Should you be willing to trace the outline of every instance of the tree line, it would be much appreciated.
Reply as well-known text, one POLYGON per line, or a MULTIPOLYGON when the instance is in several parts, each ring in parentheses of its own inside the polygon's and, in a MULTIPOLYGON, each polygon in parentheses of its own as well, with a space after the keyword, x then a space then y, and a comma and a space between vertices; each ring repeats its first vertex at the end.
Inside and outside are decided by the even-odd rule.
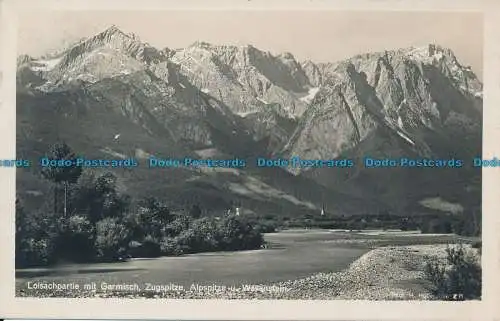
POLYGON ((408 216, 404 216, 387 213, 381 214, 332 215, 328 214, 323 216, 308 214, 301 217, 290 218, 284 217, 274 217, 269 219, 278 227, 301 228, 342 229, 355 231, 369 229, 397 229, 405 231, 414 230, 420 230, 423 234, 432 233, 442 233, 447 234, 452 233, 463 236, 481 236, 481 212, 480 208, 472 208, 463 211, 462 213, 450 214, 446 213, 434 214, 425 213, 408 216))

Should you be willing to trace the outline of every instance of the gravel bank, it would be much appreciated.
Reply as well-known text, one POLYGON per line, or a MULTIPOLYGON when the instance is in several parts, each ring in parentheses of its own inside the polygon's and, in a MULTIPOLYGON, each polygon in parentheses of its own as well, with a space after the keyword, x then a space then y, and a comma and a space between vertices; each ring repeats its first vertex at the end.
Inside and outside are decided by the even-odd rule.
POLYGON ((429 258, 444 259, 446 245, 433 245, 392 246, 377 248, 367 253, 351 264, 349 268, 344 271, 335 273, 319 273, 306 278, 271 284, 235 288, 225 287, 185 288, 181 290, 174 288, 170 289, 146 290, 145 285, 139 285, 139 289, 118 291, 86 290, 17 290, 17 296, 56 297, 112 297, 135 298, 173 298, 196 299, 331 299, 354 300, 358 299, 373 300, 428 300, 433 298, 426 289, 423 271, 425 261, 429 258))

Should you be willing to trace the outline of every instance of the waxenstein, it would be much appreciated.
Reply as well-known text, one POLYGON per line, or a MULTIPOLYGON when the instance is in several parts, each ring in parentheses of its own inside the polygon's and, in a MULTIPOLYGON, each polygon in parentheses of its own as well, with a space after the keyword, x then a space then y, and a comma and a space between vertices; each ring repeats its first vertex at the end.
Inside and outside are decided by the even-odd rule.
POLYGON ((270 286, 266 285, 243 285, 242 287, 243 291, 256 292, 287 292, 289 289, 286 287, 271 285, 270 286))

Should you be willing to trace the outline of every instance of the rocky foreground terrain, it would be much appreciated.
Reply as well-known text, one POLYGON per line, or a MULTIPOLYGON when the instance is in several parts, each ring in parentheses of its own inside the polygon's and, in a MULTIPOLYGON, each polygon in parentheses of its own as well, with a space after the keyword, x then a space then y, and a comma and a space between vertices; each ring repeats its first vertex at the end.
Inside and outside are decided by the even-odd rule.
POLYGON ((56 297, 95 297, 104 298, 109 297, 132 298, 173 298, 196 299, 298 299, 305 300, 309 299, 362 300, 433 300, 424 277, 423 268, 428 259, 445 260, 447 244, 433 245, 392 246, 377 248, 367 253, 351 264, 349 268, 341 272, 333 273, 319 273, 306 278, 271 284, 253 286, 253 288, 222 289, 199 291, 160 291, 156 292, 148 291, 69 291, 65 290, 48 292, 17 289, 17 296, 56 297))

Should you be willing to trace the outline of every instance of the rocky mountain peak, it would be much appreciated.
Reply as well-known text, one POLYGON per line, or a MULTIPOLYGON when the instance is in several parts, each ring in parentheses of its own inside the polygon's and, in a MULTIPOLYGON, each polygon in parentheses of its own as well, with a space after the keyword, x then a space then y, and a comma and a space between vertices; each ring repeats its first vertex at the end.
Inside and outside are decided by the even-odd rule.
POLYGON ((208 42, 204 41, 201 41, 199 40, 192 43, 192 44, 187 47, 190 48, 195 48, 208 49, 212 49, 216 46, 208 42))
POLYGON ((289 52, 284 52, 278 55, 278 56, 284 59, 289 60, 294 60, 295 62, 295 58, 293 54, 289 52))
MULTIPOLYGON (((306 61, 302 66, 311 82, 326 88, 320 91, 307 110, 303 120, 304 125, 308 122, 316 126, 305 125, 305 129, 301 129, 303 141, 295 143, 298 148, 294 150, 293 154, 302 154, 311 149, 315 152, 323 150, 325 155, 338 154, 352 147, 353 137, 364 139, 382 128, 391 132, 421 155, 427 155, 430 149, 427 136, 429 132, 438 131, 444 132, 449 130, 446 126, 457 119, 457 114, 473 123, 480 121, 480 115, 477 111, 480 104, 482 84, 472 72, 461 66, 451 49, 431 44, 421 47, 413 47, 380 52, 361 54, 335 64, 316 64, 306 61), (337 131, 336 135, 326 135, 314 132, 318 127, 318 121, 324 126, 333 126, 330 132, 337 131), (329 136, 343 137, 342 144, 334 142, 329 136), (317 148, 310 149, 311 141, 318 142, 317 148), (332 116, 324 120, 326 112, 332 116)), ((473 125, 464 125, 463 130, 472 130, 473 125)), ((311 157, 318 155, 307 155, 311 157)))
MULTIPOLYGON (((100 80, 121 75, 125 75, 146 69, 156 64, 166 61, 170 52, 158 50, 140 39, 137 35, 124 32, 115 25, 111 25, 100 33, 84 38, 70 46, 53 54, 35 59, 31 59, 24 56, 18 57, 18 63, 24 62, 25 66, 35 73, 37 77, 42 77, 46 81, 41 85, 41 81, 33 82, 34 77, 20 77, 27 80, 19 79, 20 83, 35 84, 41 91, 50 91, 56 88, 72 87, 73 82, 78 84, 82 81, 86 83, 94 83, 100 80)), ((23 75, 31 75, 24 71, 23 75)))
POLYGON ((18 67, 22 65, 30 62, 34 60, 33 59, 31 56, 24 54, 17 56, 17 65, 18 67))
MULTIPOLYGON (((140 131, 158 140, 153 146, 173 146, 172 150, 179 154, 204 152, 208 149, 227 155, 272 155, 308 159, 341 157, 356 158, 371 155, 382 157, 412 155, 420 157, 446 157, 465 150, 461 155, 480 154, 482 85, 472 71, 459 63, 452 50, 435 44, 356 55, 338 62, 316 63, 312 61, 298 62, 291 52, 273 54, 249 44, 244 46, 212 44, 204 41, 197 41, 185 48, 159 50, 113 25, 103 31, 81 41, 53 56, 34 59, 28 56, 18 57, 18 83, 30 89, 47 88, 48 95, 34 91, 28 100, 54 98, 53 106, 66 106, 66 91, 79 95, 78 108, 98 111, 113 124, 117 118, 126 121, 108 134, 125 133, 133 123, 140 131)), ((346 176, 335 170, 305 168, 294 172, 295 177, 311 179, 333 190, 339 186, 366 195, 372 195, 374 187, 380 189, 374 195, 388 203, 406 203, 405 197, 422 192, 404 183, 420 178, 410 173, 387 175, 388 172, 366 171, 356 168, 346 176), (392 184, 399 184, 400 189, 383 192, 392 184)), ((432 183, 447 180, 434 173, 428 180, 432 183)), ((94 133, 94 127, 85 129, 89 135, 94 133)))
POLYGON ((402 54, 411 59, 417 61, 424 63, 431 64, 437 61, 447 60, 451 62, 456 62, 456 58, 455 55, 451 49, 439 45, 433 44, 426 44, 428 45, 417 47, 411 47, 402 49, 396 52, 396 54, 402 54))
POLYGON ((66 51, 60 65, 63 67, 70 65, 76 60, 82 60, 82 57, 100 50, 102 55, 103 54, 102 50, 113 50, 131 57, 149 65, 153 63, 157 63, 165 60, 166 59, 163 53, 150 45, 146 42, 141 41, 139 37, 134 34, 128 34, 119 29, 115 24, 94 36, 84 39, 66 51))
POLYGON ((112 36, 110 35, 118 34, 125 35, 125 33, 119 29, 116 25, 112 24, 114 25, 112 25, 100 33, 99 34, 103 35, 107 35, 112 36))
POLYGON ((138 35, 132 32, 126 32, 118 27, 118 26, 113 24, 104 30, 100 32, 94 36, 89 38, 95 38, 106 39, 110 40, 113 37, 121 37, 130 39, 144 44, 145 45, 150 46, 147 42, 143 41, 138 35))

